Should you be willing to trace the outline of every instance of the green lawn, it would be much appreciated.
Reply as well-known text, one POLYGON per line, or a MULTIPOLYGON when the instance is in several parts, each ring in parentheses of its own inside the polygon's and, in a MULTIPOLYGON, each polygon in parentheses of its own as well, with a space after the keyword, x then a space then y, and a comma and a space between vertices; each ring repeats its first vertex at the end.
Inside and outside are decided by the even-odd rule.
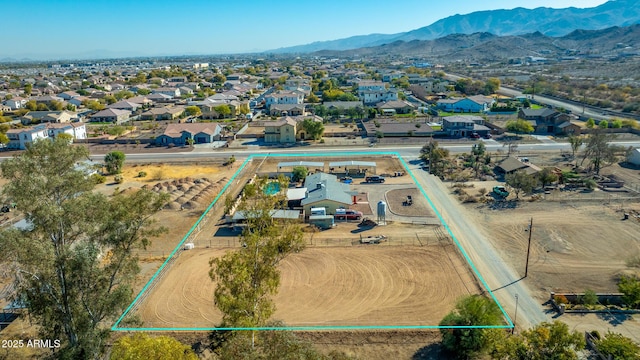
POLYGON ((543 106, 536 104, 531 104, 531 109, 540 109, 544 108, 543 106))

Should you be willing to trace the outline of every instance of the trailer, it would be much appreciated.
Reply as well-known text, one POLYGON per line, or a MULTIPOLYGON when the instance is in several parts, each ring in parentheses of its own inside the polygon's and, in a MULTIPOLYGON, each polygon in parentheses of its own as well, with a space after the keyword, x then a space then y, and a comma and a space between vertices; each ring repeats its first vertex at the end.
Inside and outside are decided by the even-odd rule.
POLYGON ((382 235, 375 235, 364 237, 363 238, 361 234, 360 236, 360 243, 363 244, 378 244, 383 241, 386 241, 386 236, 382 235))

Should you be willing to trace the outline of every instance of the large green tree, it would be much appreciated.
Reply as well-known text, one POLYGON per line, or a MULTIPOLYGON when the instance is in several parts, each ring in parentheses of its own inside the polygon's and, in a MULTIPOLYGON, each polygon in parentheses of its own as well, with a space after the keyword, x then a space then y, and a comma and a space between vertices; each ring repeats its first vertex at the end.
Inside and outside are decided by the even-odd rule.
POLYGON ((286 202, 285 190, 288 185, 288 180, 282 177, 277 180, 280 191, 275 194, 266 195, 264 190, 266 186, 273 187, 272 180, 263 178, 245 187, 238 210, 243 211, 247 225, 240 237, 242 247, 219 258, 215 258, 210 261, 211 269, 209 275, 217 283, 214 296, 215 303, 223 315, 223 325, 231 327, 252 328, 264 326, 275 311, 275 306, 271 298, 278 290, 280 279, 280 272, 277 268, 278 263, 288 255, 304 249, 304 242, 300 225, 292 222, 277 222, 272 217, 272 212, 286 202))
POLYGON ((531 192, 533 188, 537 183, 537 179, 535 176, 527 174, 524 170, 519 170, 505 176, 505 180, 506 184, 510 186, 514 191, 516 195, 516 199, 519 199, 520 192, 526 194, 531 192))
POLYGON ((586 138, 585 147, 582 160, 580 164, 582 165, 588 158, 595 174, 599 174, 602 168, 614 164, 618 159, 616 153, 618 149, 616 146, 609 144, 611 141, 615 140, 616 136, 598 131, 595 131, 586 138))
POLYGON ((420 154, 421 152, 420 159, 429 164, 429 172, 437 176, 442 176, 448 162, 449 150, 445 149, 439 147, 437 141, 430 141, 421 148, 420 154))
POLYGON ((546 322, 538 325, 533 328, 526 331, 519 335, 507 335, 503 333, 494 333, 491 335, 496 335, 491 340, 493 344, 490 353, 491 357, 495 359, 540 360, 574 360, 578 359, 576 352, 583 349, 585 345, 585 341, 580 333, 574 331, 570 331, 568 325, 558 321, 551 323, 546 322))
POLYGON ((597 348, 599 352, 606 356, 610 356, 614 359, 625 360, 635 360, 640 359, 640 346, 632 341, 632 340, 620 334, 609 332, 604 338, 596 342, 597 348))
POLYGON ((310 118, 306 118, 308 119, 304 119, 301 125, 304 130, 312 139, 317 140, 321 138, 323 134, 325 129, 323 123, 320 121, 316 121, 310 118))
POLYGON ((81 170, 76 169, 76 164, 88 157, 87 149, 69 145, 66 141, 57 139, 53 141, 39 141, 32 144, 22 155, 1 163, 2 176, 10 181, 3 189, 3 195, 15 202, 30 226, 27 230, 7 229, 0 232, 0 259, 14 267, 15 281, 15 300, 24 303, 33 322, 37 324, 41 338, 62 340, 63 346, 54 353, 55 358, 95 358, 100 354, 109 331, 107 326, 121 314, 132 299, 132 284, 139 270, 134 250, 148 244, 149 239, 163 230, 154 226, 150 217, 162 208, 167 198, 146 190, 141 190, 131 195, 118 195, 111 197, 92 191, 95 183, 81 170))
POLYGON ((122 151, 112 151, 105 155, 104 161, 108 174, 117 174, 121 172, 126 156, 122 151))
POLYGON ((526 134, 531 133, 534 131, 534 127, 527 121, 522 119, 517 119, 519 120, 512 120, 507 122, 506 126, 506 130, 520 134, 524 133, 526 134))
POLYGON ((496 303, 490 299, 479 295, 472 295, 462 298, 456 305, 455 310, 446 315, 440 322, 442 338, 442 344, 445 349, 460 358, 468 358, 489 349, 491 345, 491 338, 490 333, 493 329, 479 328, 458 328, 461 326, 483 326, 500 325, 503 321, 503 315, 496 303))

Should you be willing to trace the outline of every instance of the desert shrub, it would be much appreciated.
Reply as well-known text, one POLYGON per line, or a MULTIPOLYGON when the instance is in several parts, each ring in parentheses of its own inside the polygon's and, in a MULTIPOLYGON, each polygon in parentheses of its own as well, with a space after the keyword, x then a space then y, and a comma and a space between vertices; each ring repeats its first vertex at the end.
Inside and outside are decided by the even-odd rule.
POLYGON ((631 268, 635 267, 636 268, 640 268, 640 255, 636 255, 626 260, 626 266, 631 268))
POLYGON ((98 174, 92 174, 90 177, 92 181, 96 184, 101 184, 106 182, 106 177, 102 175, 98 174))
POLYGON ((165 177, 164 171, 162 169, 158 169, 154 171, 152 175, 151 180, 160 181, 158 180, 163 180, 165 177))
POLYGON ((123 183, 124 179, 122 175, 118 174, 119 175, 114 176, 114 181, 119 184, 123 183))
POLYGON ((148 174, 144 171, 140 171, 138 174, 138 177, 143 178, 141 177, 146 177, 147 175, 148 174))
POLYGON ((484 196, 487 193, 487 189, 485 188, 480 188, 478 191, 480 195, 484 196))
POLYGON ((559 294, 561 295, 554 295, 554 300, 558 305, 563 304, 568 304, 569 302, 566 296, 559 294))
POLYGON ((596 305, 598 302, 598 297, 594 291, 589 289, 586 289, 580 300, 583 305, 590 306, 596 305))

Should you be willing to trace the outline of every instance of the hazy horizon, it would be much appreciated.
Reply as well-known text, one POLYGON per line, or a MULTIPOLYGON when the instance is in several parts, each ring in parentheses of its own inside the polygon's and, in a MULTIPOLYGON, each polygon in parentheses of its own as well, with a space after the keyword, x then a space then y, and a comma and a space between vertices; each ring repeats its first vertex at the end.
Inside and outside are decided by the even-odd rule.
POLYGON ((37 0, 28 2, 9 2, 3 6, 5 14, 0 39, 7 46, 0 53, 0 59, 6 58, 42 60, 95 58, 100 57, 126 57, 235 54, 259 52, 280 48, 374 33, 393 34, 424 27, 449 16, 485 10, 546 7, 558 8, 575 7, 587 8, 604 4, 606 0, 581 0, 577 7, 575 1, 555 0, 527 1, 521 0, 497 0, 490 3, 465 0, 445 4, 437 3, 426 5, 423 1, 409 0, 391 6, 381 0, 340 2, 328 0, 320 6, 309 3, 286 0, 275 3, 257 0, 228 3, 220 3, 202 0, 179 3, 165 0, 128 2, 121 0, 82 2, 67 0, 52 1, 37 0))

